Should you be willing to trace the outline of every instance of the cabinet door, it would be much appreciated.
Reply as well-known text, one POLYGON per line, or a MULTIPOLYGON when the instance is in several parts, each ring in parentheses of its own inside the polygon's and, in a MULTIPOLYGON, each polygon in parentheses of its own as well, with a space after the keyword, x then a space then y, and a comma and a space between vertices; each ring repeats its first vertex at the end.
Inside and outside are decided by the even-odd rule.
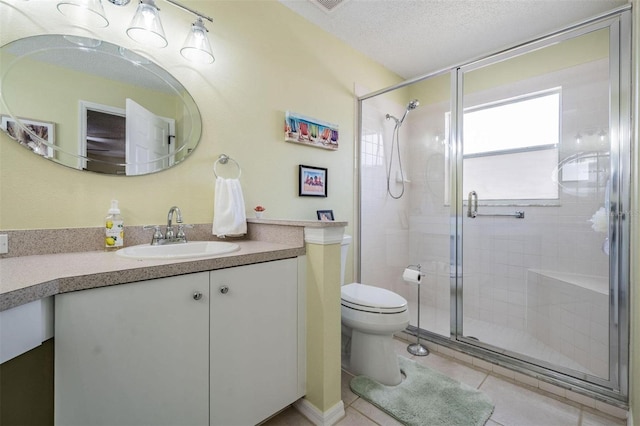
POLYGON ((209 323, 209 272, 199 273, 70 293, 56 296, 55 341, 55 417, 57 425, 202 425, 208 423, 209 361, 208 327, 209 323), (193 298, 196 292, 202 293, 202 298, 193 298))
POLYGON ((297 394, 298 385, 298 306, 297 261, 293 259, 211 271, 211 424, 216 426, 251 425, 258 423, 293 402, 301 396, 297 394))

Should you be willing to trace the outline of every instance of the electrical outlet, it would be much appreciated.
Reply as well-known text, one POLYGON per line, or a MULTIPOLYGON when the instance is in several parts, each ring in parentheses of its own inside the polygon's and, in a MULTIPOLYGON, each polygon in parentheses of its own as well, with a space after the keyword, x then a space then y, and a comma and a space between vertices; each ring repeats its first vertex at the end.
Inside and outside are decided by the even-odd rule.
POLYGON ((0 254, 4 254, 8 253, 8 236, 7 234, 3 234, 1 235, 0 236, 0 254))

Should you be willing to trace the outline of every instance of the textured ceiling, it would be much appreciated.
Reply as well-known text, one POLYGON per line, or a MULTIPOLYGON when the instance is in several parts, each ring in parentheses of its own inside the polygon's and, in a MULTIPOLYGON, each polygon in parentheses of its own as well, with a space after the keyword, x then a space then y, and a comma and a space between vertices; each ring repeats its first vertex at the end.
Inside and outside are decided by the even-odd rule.
POLYGON ((283 4, 298 14, 332 34, 387 68, 408 79, 459 64, 518 44, 627 4, 626 0, 344 0, 330 12, 311 0, 278 0, 283 4))

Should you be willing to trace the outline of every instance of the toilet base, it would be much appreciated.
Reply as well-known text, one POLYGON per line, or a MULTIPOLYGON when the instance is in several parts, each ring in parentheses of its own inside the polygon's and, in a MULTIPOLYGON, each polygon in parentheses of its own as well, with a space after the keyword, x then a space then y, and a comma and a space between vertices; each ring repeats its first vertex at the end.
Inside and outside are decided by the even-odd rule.
POLYGON ((393 342, 393 335, 366 334, 352 328, 351 341, 349 370, 356 375, 365 375, 387 386, 394 386, 401 383, 402 378, 393 342))

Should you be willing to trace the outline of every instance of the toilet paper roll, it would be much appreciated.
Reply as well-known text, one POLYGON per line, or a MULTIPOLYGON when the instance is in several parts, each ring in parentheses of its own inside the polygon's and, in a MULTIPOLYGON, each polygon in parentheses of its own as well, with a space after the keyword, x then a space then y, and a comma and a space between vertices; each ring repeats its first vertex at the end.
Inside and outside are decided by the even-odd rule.
POLYGON ((418 270, 407 268, 406 268, 403 273, 403 280, 409 283, 413 283, 420 284, 421 280, 421 274, 418 270))

